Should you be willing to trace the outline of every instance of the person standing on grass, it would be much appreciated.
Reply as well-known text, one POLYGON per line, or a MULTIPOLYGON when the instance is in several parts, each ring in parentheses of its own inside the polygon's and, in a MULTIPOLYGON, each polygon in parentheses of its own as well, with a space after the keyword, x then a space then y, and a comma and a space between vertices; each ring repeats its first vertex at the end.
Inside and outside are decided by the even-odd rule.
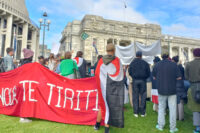
POLYGON ((123 108, 124 104, 124 76, 123 67, 121 63, 119 58, 115 57, 115 47, 116 46, 111 43, 106 46, 107 55, 103 56, 104 57, 99 60, 96 70, 95 74, 97 82, 99 97, 99 101, 105 101, 99 103, 100 109, 98 113, 96 126, 95 124, 94 128, 95 130, 99 130, 101 121, 103 118, 105 125, 105 133, 109 133, 109 126, 114 126, 119 128, 123 128, 124 126, 124 112, 123 108))
POLYGON ((79 71, 81 78, 86 78, 87 68, 87 63, 85 59, 83 57, 83 52, 82 51, 78 51, 76 56, 74 60, 76 61, 79 71))
MULTIPOLYGON (((151 74, 152 88, 152 93, 151 91, 152 97, 152 102, 154 103, 153 108, 154 111, 158 112, 158 92, 156 84, 156 79, 154 79, 152 74, 151 74)), ((160 62, 161 59, 159 57, 155 57, 153 61, 154 63, 153 67, 159 62, 160 62)))
POLYGON ((158 100, 159 104, 158 111, 158 125, 156 125, 156 128, 161 131, 163 131, 165 124, 165 112, 167 105, 166 105, 168 101, 168 103, 170 114, 170 133, 173 133, 178 131, 178 129, 176 127, 176 117, 177 103, 176 88, 176 84, 177 80, 181 80, 181 74, 179 69, 176 63, 173 62, 169 60, 168 61, 169 55, 166 53, 162 55, 163 60, 156 64, 153 70, 153 78, 157 81, 156 84, 158 91, 158 100))
POLYGON ((177 81, 176 85, 177 91, 177 120, 183 121, 184 119, 184 104, 187 98, 187 92, 184 86, 184 80, 185 78, 184 73, 184 69, 182 65, 183 64, 179 64, 179 56, 176 56, 172 58, 172 61, 176 63, 177 64, 179 69, 181 73, 181 77, 182 79, 177 81))
POLYGON ((14 52, 13 48, 7 48, 6 50, 7 54, 8 55, 3 58, 4 64, 3 68, 4 67, 5 72, 11 71, 11 70, 15 69, 15 66, 13 60, 14 52))
POLYGON ((194 131, 194 133, 200 133, 200 48, 196 48, 198 49, 194 49, 193 54, 195 58, 195 59, 187 64, 185 70, 185 78, 190 81, 191 85, 191 86, 188 93, 188 107, 193 113, 193 125, 197 128, 194 131))
POLYGON ((146 87, 147 82, 146 81, 148 77, 149 79, 150 73, 150 68, 148 63, 142 59, 142 53, 143 52, 139 51, 136 53, 136 57, 132 62, 129 67, 129 75, 132 77, 133 81, 133 91, 132 89, 133 102, 134 116, 137 117, 138 117, 139 113, 141 114, 141 117, 145 117, 146 115, 146 107, 147 89, 147 85, 146 87), (141 96, 141 104, 140 104, 139 100, 141 96))
MULTIPOLYGON (((28 49, 23 49, 24 60, 23 58, 20 62, 20 64, 21 66, 29 63, 32 63, 33 58, 34 54, 34 52, 32 50, 28 49)), ((19 122, 22 123, 29 123, 33 121, 27 118, 20 118, 19 122)))

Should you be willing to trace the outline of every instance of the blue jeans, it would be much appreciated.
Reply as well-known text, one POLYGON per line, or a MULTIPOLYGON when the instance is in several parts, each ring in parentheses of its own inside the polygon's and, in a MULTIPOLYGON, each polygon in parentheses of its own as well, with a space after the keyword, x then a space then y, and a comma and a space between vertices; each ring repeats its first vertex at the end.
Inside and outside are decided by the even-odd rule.
POLYGON ((169 120, 170 122, 170 130, 172 130, 172 131, 176 129, 176 117, 177 113, 176 115, 177 111, 176 113, 177 109, 177 96, 175 95, 166 96, 162 95, 159 94, 158 98, 159 102, 158 113, 158 124, 159 128, 163 129, 165 125, 165 116, 167 104, 167 100, 168 102, 168 103, 170 114, 169 120))

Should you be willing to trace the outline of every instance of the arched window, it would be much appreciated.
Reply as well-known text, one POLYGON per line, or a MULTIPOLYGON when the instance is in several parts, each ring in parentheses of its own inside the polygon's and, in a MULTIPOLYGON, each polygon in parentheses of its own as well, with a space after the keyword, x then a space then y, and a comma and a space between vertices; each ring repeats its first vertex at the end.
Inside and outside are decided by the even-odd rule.
POLYGON ((127 46, 131 44, 131 41, 129 40, 121 40, 119 44, 121 46, 127 46))

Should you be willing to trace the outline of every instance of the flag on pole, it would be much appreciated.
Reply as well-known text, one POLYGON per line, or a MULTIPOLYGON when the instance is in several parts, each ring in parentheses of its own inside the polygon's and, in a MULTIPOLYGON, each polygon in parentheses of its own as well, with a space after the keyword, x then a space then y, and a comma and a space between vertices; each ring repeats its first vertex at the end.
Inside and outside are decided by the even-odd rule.
POLYGON ((14 46, 14 58, 16 58, 17 54, 16 56, 17 45, 16 32, 16 26, 14 29, 14 35, 13 40, 14 38, 13 42, 14 44, 13 48, 14 46))
POLYGON ((97 56, 98 54, 98 50, 96 44, 96 42, 93 38, 93 46, 95 49, 97 56))
POLYGON ((16 28, 14 26, 14 31, 13 42, 14 46, 13 44, 14 48, 14 52, 15 52, 17 48, 16 44, 17 46, 16 42, 17 44, 16 35, 16 28))
POLYGON ((90 36, 86 33, 84 31, 81 35, 81 37, 84 41, 85 40, 90 36))
POLYGON ((124 7, 127 8, 127 5, 125 0, 124 1, 124 7))
POLYGON ((188 60, 188 53, 184 50, 186 49, 182 48, 183 55, 185 56, 186 60, 188 60))

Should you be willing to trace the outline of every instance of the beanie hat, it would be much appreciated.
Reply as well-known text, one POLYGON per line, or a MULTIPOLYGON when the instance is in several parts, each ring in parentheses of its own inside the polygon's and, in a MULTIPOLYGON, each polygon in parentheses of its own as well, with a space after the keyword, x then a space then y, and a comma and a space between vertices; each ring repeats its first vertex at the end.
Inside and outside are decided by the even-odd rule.
POLYGON ((158 63, 161 59, 160 58, 156 56, 153 61, 154 63, 158 63))
POLYGON ((24 58, 26 59, 32 57, 33 57, 34 53, 32 50, 28 49, 24 48, 26 49, 23 49, 24 58))
POLYGON ((141 51, 137 51, 136 53, 136 57, 142 57, 142 52, 141 51))
POLYGON ((200 48, 196 48, 195 50, 194 48, 193 55, 196 57, 200 57, 200 48))
POLYGON ((175 56, 171 59, 175 61, 174 62, 178 63, 179 61, 179 56, 175 56))

